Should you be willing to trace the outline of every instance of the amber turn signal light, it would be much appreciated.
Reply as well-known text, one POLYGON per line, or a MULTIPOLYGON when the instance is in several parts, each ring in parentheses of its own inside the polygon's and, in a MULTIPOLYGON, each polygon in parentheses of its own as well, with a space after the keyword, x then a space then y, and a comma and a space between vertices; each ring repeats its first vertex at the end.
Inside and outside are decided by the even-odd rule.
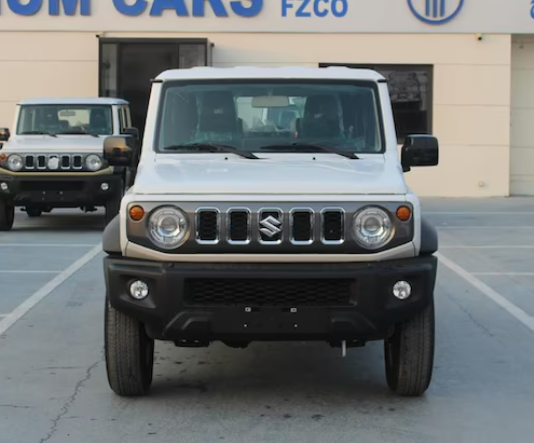
POLYGON ((398 219, 404 222, 409 220, 411 217, 411 211, 409 207, 405 206, 401 206, 396 210, 396 215, 398 219))
POLYGON ((6 158, 6 154, 2 153, 1 155, 0 153, 0 160, 5 160, 6 158))
POLYGON ((140 206, 134 206, 130 208, 129 213, 131 219, 135 221, 139 221, 144 217, 145 213, 144 209, 140 206))

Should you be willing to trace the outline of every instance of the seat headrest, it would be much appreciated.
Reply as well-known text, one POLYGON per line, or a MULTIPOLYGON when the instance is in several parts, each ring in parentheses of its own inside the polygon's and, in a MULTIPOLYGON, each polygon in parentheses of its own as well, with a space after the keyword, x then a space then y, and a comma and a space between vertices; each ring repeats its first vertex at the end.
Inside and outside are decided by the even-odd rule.
POLYGON ((200 120, 199 129, 203 131, 226 132, 233 132, 237 130, 237 115, 233 95, 230 91, 214 91, 204 93, 200 120))

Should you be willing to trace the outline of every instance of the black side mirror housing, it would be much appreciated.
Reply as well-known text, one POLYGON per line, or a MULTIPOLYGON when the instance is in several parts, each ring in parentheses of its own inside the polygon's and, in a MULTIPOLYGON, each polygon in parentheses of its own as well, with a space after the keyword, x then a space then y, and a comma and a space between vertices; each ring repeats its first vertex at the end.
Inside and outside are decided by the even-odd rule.
POLYGON ((131 166, 136 154, 137 144, 135 137, 131 135, 122 135, 120 136, 114 136, 106 137, 104 141, 104 159, 112 166, 131 166))
POLYGON ((123 134, 130 135, 131 135, 137 140, 139 140, 140 133, 138 128, 132 127, 128 127, 130 128, 126 128, 123 130, 123 134))
POLYGON ((404 143, 401 149, 401 164, 404 172, 410 171, 411 167, 434 166, 438 165, 439 161, 439 144, 437 138, 431 135, 422 134, 420 135, 409 135, 405 137, 404 143))
POLYGON ((9 140, 10 136, 10 130, 7 128, 0 128, 0 142, 6 142, 9 140))

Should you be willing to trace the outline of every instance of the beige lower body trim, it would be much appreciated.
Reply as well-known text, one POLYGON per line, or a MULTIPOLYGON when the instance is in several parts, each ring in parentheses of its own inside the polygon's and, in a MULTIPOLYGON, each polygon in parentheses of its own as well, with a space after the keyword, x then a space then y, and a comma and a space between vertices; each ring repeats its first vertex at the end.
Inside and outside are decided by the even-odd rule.
POLYGON ((113 169, 109 167, 96 172, 63 172, 59 170, 47 172, 14 172, 6 169, 0 168, 0 174, 3 174, 19 178, 30 177, 51 177, 60 178, 65 176, 70 177, 76 176, 77 177, 88 177, 106 175, 113 173, 113 169))
POLYGON ((415 257, 415 252, 414 245, 410 243, 382 252, 374 254, 168 254, 157 251, 129 242, 128 242, 125 249, 125 257, 142 259, 159 262, 175 262, 200 263, 204 262, 213 263, 322 263, 327 262, 331 263, 372 262, 415 257))

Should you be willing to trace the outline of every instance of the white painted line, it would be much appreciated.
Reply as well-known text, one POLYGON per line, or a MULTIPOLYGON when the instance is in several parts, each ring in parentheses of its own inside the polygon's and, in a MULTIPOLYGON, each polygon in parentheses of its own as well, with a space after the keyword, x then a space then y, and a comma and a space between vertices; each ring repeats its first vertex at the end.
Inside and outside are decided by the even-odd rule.
POLYGON ((472 272, 471 274, 473 275, 488 276, 534 276, 534 272, 472 272))
POLYGON ((439 248, 442 249, 534 249, 534 245, 481 245, 477 246, 463 245, 440 245, 439 248))
POLYGON ((534 212, 427 212, 423 210, 423 215, 534 215, 534 212))
POLYGON ((437 229, 500 229, 504 230, 525 229, 534 229, 534 226, 463 226, 459 225, 461 226, 436 226, 437 229))
POLYGON ((7 330, 47 296, 76 272, 98 255, 102 250, 102 245, 99 244, 46 284, 27 299, 7 316, 0 321, 0 336, 4 334, 7 330))
POLYGON ((11 274, 9 273, 16 274, 58 274, 62 271, 44 270, 0 270, 0 274, 11 274))
POLYGON ((81 247, 92 247, 97 246, 93 243, 89 244, 39 244, 17 243, 0 243, 0 247, 29 247, 33 248, 44 247, 81 247))
POLYGON ((480 292, 500 306, 524 325, 534 333, 534 317, 530 317, 527 313, 508 300, 496 291, 487 285, 463 268, 440 253, 436 253, 440 263, 450 269, 480 291, 480 292))

